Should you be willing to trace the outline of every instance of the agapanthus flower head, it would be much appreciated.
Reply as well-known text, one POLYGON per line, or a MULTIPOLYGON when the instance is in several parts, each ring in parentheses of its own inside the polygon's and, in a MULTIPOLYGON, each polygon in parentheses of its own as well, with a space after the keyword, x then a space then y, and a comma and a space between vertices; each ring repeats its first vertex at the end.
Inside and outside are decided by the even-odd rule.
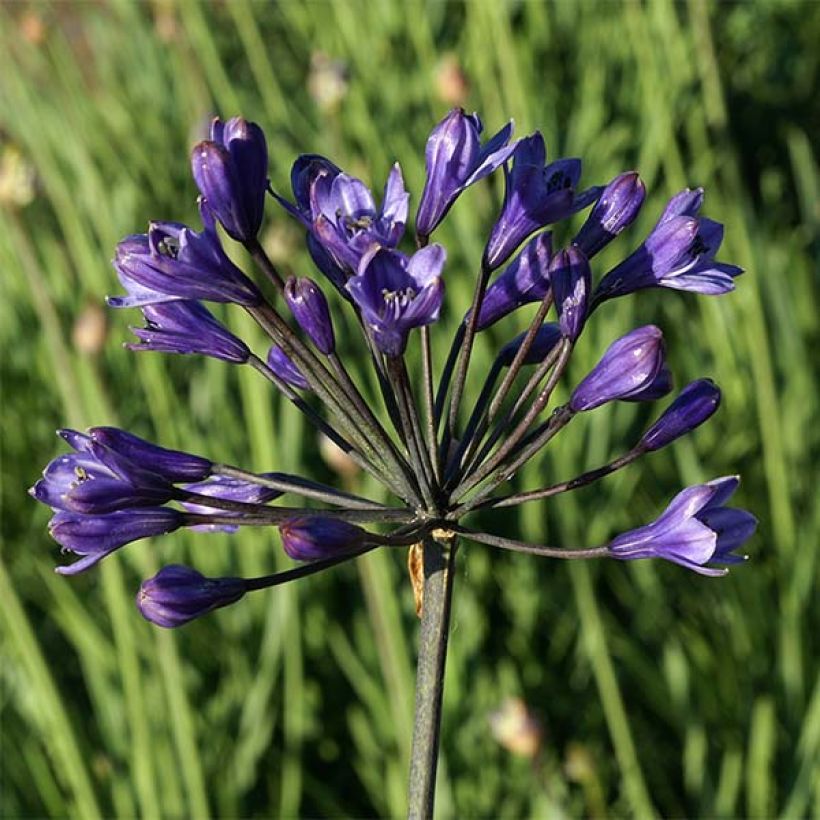
POLYGON ((598 363, 574 390, 570 400, 570 406, 575 412, 590 410, 610 401, 618 399, 627 399, 640 394, 654 384, 664 365, 664 348, 662 332, 655 325, 648 325, 633 330, 612 343, 598 363))
POLYGON ((49 534, 67 551, 79 555, 80 559, 69 565, 56 567, 56 572, 66 575, 76 574, 86 570, 122 546, 137 540, 171 533, 183 525, 183 517, 178 511, 166 507, 146 507, 142 508, 126 509, 99 515, 90 515, 60 510, 54 514, 49 524, 49 534))
POLYGON ((650 287, 662 287, 695 292, 708 295, 719 295, 734 289, 734 278, 743 273, 742 268, 730 264, 717 262, 714 258, 722 242, 724 230, 722 224, 698 215, 703 202, 703 189, 685 189, 671 199, 657 223, 645 241, 635 252, 605 275, 596 290, 595 301, 599 302, 650 287))
POLYGON ((663 558, 705 575, 723 575, 727 570, 708 566, 713 563, 729 564, 741 562, 743 558, 732 553, 754 534, 757 524, 756 519, 748 512, 724 506, 739 484, 738 477, 725 477, 685 489, 675 497, 661 516, 650 524, 618 536, 609 543, 609 551, 613 557, 623 560, 647 558, 663 558))
POLYGON ((587 257, 581 249, 574 245, 557 253, 550 263, 549 277, 559 318, 559 324, 563 335, 574 342, 580 334, 586 321, 591 294, 591 273, 587 257))
POLYGON ((690 432, 702 424, 714 414, 720 405, 721 393, 718 387, 709 379, 700 379, 690 383, 685 387, 661 416, 643 435, 640 443, 643 448, 650 451, 658 450, 680 437, 690 432))
POLYGON ((143 582, 137 595, 137 607, 144 617, 153 623, 166 628, 177 627, 216 609, 236 602, 246 593, 245 580, 238 578, 207 578, 194 569, 180 565, 168 565, 152 578, 143 582))
POLYGON ((501 212, 491 232, 484 254, 484 264, 491 269, 499 268, 527 237, 545 226, 565 218, 591 202, 594 196, 592 191, 576 198, 576 189, 581 173, 581 162, 577 159, 560 159, 546 165, 546 149, 543 137, 538 131, 518 142, 512 155, 512 169, 505 171, 505 195, 501 212))
POLYGON ((268 153, 264 134, 259 126, 240 117, 234 117, 223 123, 218 117, 212 122, 210 140, 202 141, 194 147, 191 159, 193 175, 197 185, 216 217, 230 236, 237 241, 248 242, 255 239, 263 219, 265 195, 268 182, 268 153))
POLYGON ((476 330, 482 331, 513 311, 526 304, 542 300, 550 290, 549 266, 552 256, 552 235, 548 232, 542 232, 525 245, 521 251, 505 269, 488 287, 482 303, 476 330))
POLYGON ((123 285, 129 292, 129 296, 109 298, 109 305, 116 307, 132 307, 180 299, 235 303, 248 306, 258 305, 263 300, 260 291, 227 256, 221 247, 209 206, 204 200, 199 200, 204 229, 200 234, 180 223, 166 222, 151 222, 147 234, 129 236, 118 244, 114 264, 123 285))
POLYGON ((596 254, 628 227, 637 216, 645 199, 646 189, 637 172, 627 172, 619 175, 606 186, 597 202, 591 211, 586 221, 573 240, 573 244, 579 247, 589 259, 596 254))
POLYGON ((409 257, 397 251, 376 247, 362 259, 358 275, 350 279, 346 286, 372 333, 376 344, 381 351, 389 356, 400 356, 404 351, 410 330, 437 321, 443 299, 444 285, 441 274, 445 260, 445 250, 439 245, 433 244, 418 251, 409 257))
POLYGON ((324 559, 359 550, 367 540, 367 532, 360 527, 342 520, 319 515, 290 518, 278 526, 285 552, 294 560, 305 561, 324 559))
POLYGON ((326 355, 333 353, 335 346, 335 338, 327 300, 317 285, 310 279, 304 277, 298 278, 292 277, 286 282, 284 292, 286 301, 294 317, 302 329, 311 340, 316 348, 326 355))
POLYGON ((429 237, 445 216, 459 195, 468 187, 492 173, 508 159, 516 145, 508 145, 514 127, 512 120, 483 146, 479 140, 484 127, 478 114, 466 114, 461 108, 454 108, 438 123, 429 136, 426 146, 426 182, 420 199, 416 220, 416 232, 421 237, 429 237))
POLYGON ((141 308, 146 324, 144 328, 133 327, 132 332, 141 341, 124 345, 129 349, 137 351, 154 351, 184 354, 198 354, 233 363, 246 363, 251 355, 246 344, 229 331, 198 301, 178 300, 147 305, 141 308))

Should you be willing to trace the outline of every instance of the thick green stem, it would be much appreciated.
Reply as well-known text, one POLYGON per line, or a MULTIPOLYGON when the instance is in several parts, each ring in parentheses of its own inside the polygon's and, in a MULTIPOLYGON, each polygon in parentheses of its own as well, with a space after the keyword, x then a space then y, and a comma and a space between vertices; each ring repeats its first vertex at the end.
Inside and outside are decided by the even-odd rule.
POLYGON ((415 709, 408 802, 408 817, 412 820, 423 820, 433 816, 445 666, 447 650, 456 547, 454 534, 437 532, 426 537, 423 543, 424 585, 417 669, 415 709))

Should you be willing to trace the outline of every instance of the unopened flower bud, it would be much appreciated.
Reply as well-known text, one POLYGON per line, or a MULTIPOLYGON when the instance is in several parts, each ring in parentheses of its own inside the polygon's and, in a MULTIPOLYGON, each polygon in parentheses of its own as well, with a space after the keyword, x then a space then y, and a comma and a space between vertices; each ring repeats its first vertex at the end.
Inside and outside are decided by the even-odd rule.
POLYGON ((298 324, 309 337, 317 349, 325 355, 333 353, 335 346, 334 333, 327 301, 323 293, 315 283, 307 278, 301 278, 291 277, 286 283, 284 292, 285 298, 298 324))
POLYGON ((242 578, 208 578, 193 569, 179 565, 171 565, 163 568, 156 576, 143 582, 137 595, 136 604, 142 615, 153 623, 166 628, 178 627, 213 610, 236 602, 245 594, 246 586, 242 578))
POLYGON ((683 389, 674 401, 642 437, 640 444, 644 449, 651 451, 657 450, 667 445, 676 439, 690 432, 710 418, 719 407, 721 396, 719 388, 710 379, 701 379, 692 382, 683 389))
POLYGON ((355 551, 364 544, 367 532, 356 525, 337 519, 318 515, 303 517, 291 518, 279 525, 283 546, 289 557, 301 561, 308 561, 334 557, 355 551))
POLYGON ((590 410, 612 400, 629 398, 640 393, 653 383, 664 364, 664 349, 662 332, 656 327, 649 325, 634 330, 615 341, 607 350, 599 362, 575 389, 570 400, 571 409, 576 412, 590 410))
POLYGON ((559 323, 563 336, 575 342, 583 329, 588 311, 591 286, 591 274, 589 264, 585 255, 579 248, 573 246, 556 254, 550 264, 549 277, 559 318, 559 323))
MULTIPOLYGON (((545 323, 537 331, 532 344, 524 359, 524 365, 535 364, 543 361, 555 346, 562 339, 562 334, 557 323, 545 323)), ((527 334, 524 332, 505 345, 499 354, 498 359, 499 363, 504 366, 511 365, 527 334)))
POLYGON ((597 253, 631 224, 638 214, 645 198, 646 188, 636 172, 628 172, 620 175, 607 185, 583 226, 573 240, 573 244, 582 249, 589 259, 597 253))
POLYGON ((273 345, 270 350, 267 357, 267 363, 269 368, 275 375, 289 386, 305 390, 310 389, 309 383, 304 377, 297 367, 290 358, 279 345, 273 345))

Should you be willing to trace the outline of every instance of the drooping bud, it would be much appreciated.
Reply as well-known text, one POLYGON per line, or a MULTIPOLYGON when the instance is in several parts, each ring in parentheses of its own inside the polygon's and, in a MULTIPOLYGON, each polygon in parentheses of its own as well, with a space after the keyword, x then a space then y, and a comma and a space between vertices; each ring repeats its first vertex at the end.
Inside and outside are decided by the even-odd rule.
POLYGON ((270 369, 277 377, 290 386, 300 389, 306 390, 310 389, 309 383, 304 377, 297 367, 280 346, 275 345, 271 347, 267 357, 267 364, 270 369))
POLYGON ((558 314, 561 331, 564 336, 574 342, 580 334, 584 326, 588 312, 591 286, 591 274, 589 264, 585 255, 579 248, 572 246, 555 255, 550 263, 549 277, 558 314))
POLYGON ((237 241, 248 242, 256 237, 262 222, 268 175, 268 157, 265 136, 259 126, 236 116, 223 124, 217 117, 211 125, 211 139, 197 144, 192 153, 192 171, 198 188, 208 202, 216 217, 231 237, 237 241))
POLYGON ((285 298, 298 324, 309 337, 317 349, 325 355, 333 353, 335 346, 335 338, 327 301, 324 295, 317 285, 311 279, 291 277, 286 283, 284 292, 285 298))
POLYGON ((612 400, 629 398, 640 393, 653 383, 664 364, 664 349, 662 333, 656 326, 648 325, 632 331, 612 343, 599 362, 574 390, 570 400, 571 409, 576 412, 590 410, 612 400))
POLYGON ((718 387, 709 379, 699 379, 688 384, 659 418, 644 434, 639 445, 649 451, 658 450, 680 437, 690 432, 709 419, 716 411, 720 405, 721 393, 718 387))
POLYGON ((245 594, 246 588, 244 580, 240 578, 207 578, 195 570, 181 565, 170 565, 165 567, 155 576, 142 583, 136 599, 137 606, 143 617, 155 624, 167 628, 177 627, 216 609, 236 602, 245 594))
POLYGON ((338 519, 318 515, 289 519, 278 526, 285 551, 293 560, 308 561, 334 557, 356 551, 365 543, 367 532, 358 526, 338 519))
POLYGON ((573 244, 580 247, 589 259, 601 250, 631 224, 637 216, 645 199, 646 189, 637 172, 627 172, 618 176, 607 185, 586 221, 573 240, 573 244))

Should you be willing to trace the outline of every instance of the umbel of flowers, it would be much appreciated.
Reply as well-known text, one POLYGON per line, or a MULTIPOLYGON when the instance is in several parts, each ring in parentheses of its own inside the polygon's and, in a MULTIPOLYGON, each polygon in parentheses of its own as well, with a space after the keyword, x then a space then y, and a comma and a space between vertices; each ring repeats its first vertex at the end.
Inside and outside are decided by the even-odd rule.
MULTIPOLYGON (((130 349, 207 356, 254 369, 390 493, 392 504, 353 495, 304 477, 274 472, 257 474, 198 455, 170 450, 111 427, 60 431, 72 451, 54 458, 31 492, 53 510, 49 533, 76 560, 57 571, 75 575, 131 542, 188 528, 209 532, 247 527, 278 527, 284 551, 298 563, 293 569, 257 578, 207 578, 189 566, 169 565, 141 585, 136 601, 142 616, 163 627, 177 627, 257 590, 285 583, 373 550, 438 542, 452 558, 457 539, 562 559, 665 559, 704 575, 724 575, 757 525, 751 513, 727 506, 739 480, 728 476, 682 490, 656 520, 599 545, 571 549, 524 543, 469 526, 474 511, 524 504, 588 485, 675 441, 709 419, 720 404, 720 390, 706 378, 690 383, 671 400, 652 425, 615 460, 569 480, 523 492, 504 491, 504 485, 574 419, 612 401, 648 402, 662 399, 673 390, 661 328, 647 324, 611 341, 592 370, 570 390, 568 403, 554 407, 553 394, 594 313, 612 300, 654 287, 717 295, 732 291, 741 268, 716 260, 724 226, 702 215, 704 190, 682 190, 667 203, 644 241, 610 270, 596 271, 596 256, 632 223, 644 205, 645 187, 636 172, 624 172, 603 186, 583 186, 580 159, 549 158, 540 132, 513 141, 512 122, 484 142, 480 117, 454 108, 432 130, 426 145, 426 179, 408 241, 409 196, 398 162, 390 168, 379 203, 366 185, 321 155, 304 154, 293 162, 290 194, 271 190, 266 140, 260 127, 241 118, 213 122, 210 138, 195 146, 190 161, 199 196, 200 227, 160 221, 118 243, 113 263, 125 293, 107 300, 112 307, 138 309, 144 318, 130 349), (446 248, 430 240, 463 191, 501 169, 505 196, 476 267, 473 303, 450 308, 464 316, 451 340, 430 333, 442 310, 448 276, 446 248), (258 239, 269 195, 302 227, 315 269, 285 278, 270 261, 258 239), (363 392, 337 351, 326 287, 334 288, 361 331, 361 351, 375 371, 380 397, 363 392), (536 306, 528 330, 501 347, 489 372, 470 371, 472 352, 479 333, 528 303, 536 306), (269 350, 253 351, 209 313, 207 302, 227 303, 250 314, 270 339, 269 350), (224 251, 218 228, 249 251, 257 276, 239 269, 224 251), (550 227, 584 210, 587 218, 566 246, 557 245, 550 227), (418 346, 422 368, 411 374, 404 362, 408 345, 418 346), (471 408, 463 400, 470 378, 479 398, 471 408), (434 373, 434 340, 445 364, 434 373)), ((424 550, 423 575, 435 571, 424 550)))

